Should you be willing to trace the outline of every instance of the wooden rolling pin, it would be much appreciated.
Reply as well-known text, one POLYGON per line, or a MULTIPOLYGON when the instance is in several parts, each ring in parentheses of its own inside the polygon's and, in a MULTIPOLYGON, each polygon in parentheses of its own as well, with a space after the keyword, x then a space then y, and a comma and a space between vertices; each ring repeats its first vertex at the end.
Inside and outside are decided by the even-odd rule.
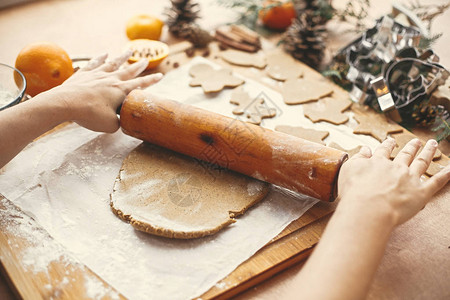
POLYGON ((340 167, 347 158, 346 153, 292 136, 208 111, 189 105, 170 100, 162 99, 141 90, 136 90, 131 92, 123 103, 120 114, 120 121, 123 132, 134 137, 219 166, 224 167, 279 186, 326 201, 333 201, 337 193, 337 178, 340 167))

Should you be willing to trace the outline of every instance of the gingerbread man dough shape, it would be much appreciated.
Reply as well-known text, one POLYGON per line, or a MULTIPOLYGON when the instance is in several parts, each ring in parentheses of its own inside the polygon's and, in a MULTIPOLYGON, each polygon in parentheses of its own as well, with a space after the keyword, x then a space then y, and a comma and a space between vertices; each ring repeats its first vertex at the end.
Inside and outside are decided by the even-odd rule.
POLYGON ((232 112, 236 115, 241 115, 245 114, 248 122, 258 125, 261 123, 263 118, 270 118, 276 116, 276 109, 269 106, 264 97, 252 98, 241 88, 237 88, 239 89, 234 90, 230 99, 230 103, 237 105, 232 112))
POLYGON ((232 75, 232 70, 228 69, 219 69, 217 70, 207 64, 196 64, 190 68, 189 73, 193 78, 189 85, 194 87, 201 86, 205 93, 210 93, 222 91, 221 90, 226 87, 235 87, 240 85, 244 83, 244 80, 239 78, 232 75))

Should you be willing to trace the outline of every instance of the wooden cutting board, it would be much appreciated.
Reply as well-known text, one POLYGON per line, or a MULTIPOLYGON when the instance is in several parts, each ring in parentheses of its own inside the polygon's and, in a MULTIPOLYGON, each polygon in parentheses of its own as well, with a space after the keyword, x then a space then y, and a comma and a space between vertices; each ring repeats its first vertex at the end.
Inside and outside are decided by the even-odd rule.
MULTIPOLYGON (((37 272, 32 262, 23 259, 24 255, 34 252, 39 245, 36 241, 36 235, 41 237, 49 247, 62 247, 31 218, 26 215, 9 201, 0 195, 0 260, 3 271, 7 276, 12 288, 20 298, 29 299, 47 299, 51 297, 55 299, 88 299, 94 297, 88 287, 93 284, 101 287, 102 295, 96 295, 95 298, 109 299, 116 298, 125 299, 118 292, 85 266, 72 257, 66 255, 54 257, 46 269, 37 272)), ((200 299, 223 299, 228 298, 272 276, 278 272, 306 258, 317 243, 336 205, 332 203, 320 202, 308 211, 300 218, 292 223, 276 237, 254 255, 203 295, 200 299)), ((187 62, 191 59, 183 52, 190 44, 181 43, 171 47, 171 54, 156 71, 167 72, 187 62)), ((258 81, 279 91, 279 86, 262 81, 261 76, 247 68, 233 66, 234 70, 247 77, 258 81)), ((213 44, 210 51, 198 50, 194 55, 202 55, 217 63, 230 66, 219 58, 217 45, 213 44)), ((302 64, 298 63, 303 68, 308 70, 310 76, 320 78, 320 74, 302 64)), ((338 88, 337 96, 348 98, 347 92, 338 88)), ((443 156, 442 163, 447 164, 449 159, 443 156)), ((367 114, 376 113, 368 110, 367 114)))
POLYGON ((31 299, 36 300, 43 299, 127 299, 119 293, 88 268, 66 253, 64 248, 55 241, 37 222, 0 194, 0 261, 3 273, 5 274, 14 293, 19 299, 31 299))

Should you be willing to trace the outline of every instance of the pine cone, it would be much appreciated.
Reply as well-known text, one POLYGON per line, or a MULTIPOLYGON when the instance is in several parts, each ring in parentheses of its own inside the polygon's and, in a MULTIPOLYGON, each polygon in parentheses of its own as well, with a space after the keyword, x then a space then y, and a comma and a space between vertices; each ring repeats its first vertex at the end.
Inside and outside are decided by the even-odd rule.
POLYGON ((166 9, 165 13, 168 18, 166 22, 169 28, 169 31, 176 36, 179 37, 179 33, 184 24, 191 24, 195 22, 195 20, 199 18, 200 8, 198 3, 192 0, 171 0, 172 7, 166 9))
POLYGON ((317 23, 319 17, 311 13, 303 13, 296 18, 291 26, 287 30, 283 38, 284 48, 288 52, 295 58, 316 69, 321 63, 324 56, 325 45, 324 41, 325 35, 325 26, 317 23))
POLYGON ((438 110, 436 106, 432 105, 425 104, 425 105, 421 104, 411 115, 417 125, 424 127, 427 127, 431 125, 435 122, 437 114, 438 114, 438 110))
POLYGON ((191 42, 195 47, 202 48, 207 46, 212 40, 212 36, 205 30, 201 28, 196 24, 191 24, 186 23, 179 27, 178 35, 180 38, 184 38, 191 42))

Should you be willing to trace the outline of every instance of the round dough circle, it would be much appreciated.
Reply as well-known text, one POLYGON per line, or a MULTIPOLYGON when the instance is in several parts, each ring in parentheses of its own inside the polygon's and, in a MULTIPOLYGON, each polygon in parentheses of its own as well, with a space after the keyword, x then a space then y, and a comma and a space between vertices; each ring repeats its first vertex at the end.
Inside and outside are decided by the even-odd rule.
POLYGON ((110 204, 113 212, 138 230, 164 237, 184 239, 198 238, 213 234, 235 221, 234 217, 243 213, 250 207, 265 197, 269 189, 268 184, 251 178, 157 146, 146 143, 142 143, 126 157, 114 185, 110 204))

